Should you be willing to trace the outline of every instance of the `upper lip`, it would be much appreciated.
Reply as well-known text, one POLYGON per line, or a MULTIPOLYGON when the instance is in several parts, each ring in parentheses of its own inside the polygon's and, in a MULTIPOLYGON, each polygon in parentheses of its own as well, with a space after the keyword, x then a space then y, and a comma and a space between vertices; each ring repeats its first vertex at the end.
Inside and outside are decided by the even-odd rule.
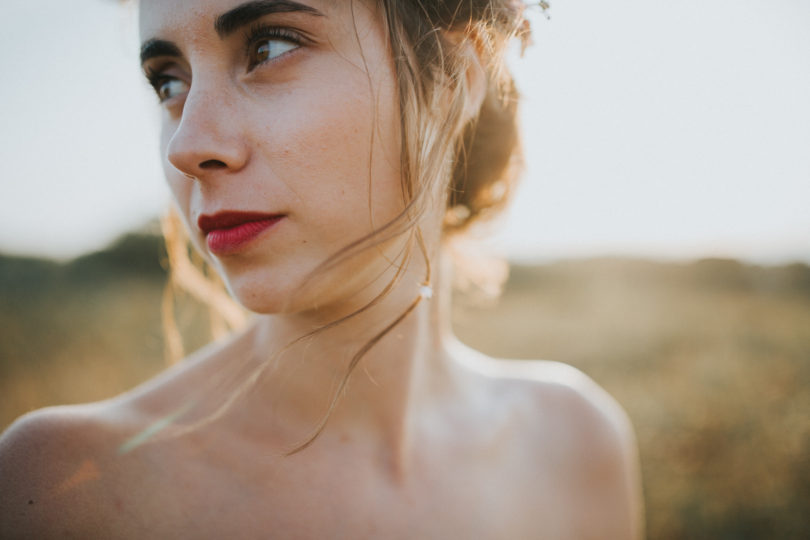
POLYGON ((202 232, 206 235, 212 231, 222 229, 229 229, 246 223, 263 220, 283 217, 283 214, 275 214, 260 212, 230 211, 222 211, 212 215, 202 214, 197 221, 198 226, 202 232))

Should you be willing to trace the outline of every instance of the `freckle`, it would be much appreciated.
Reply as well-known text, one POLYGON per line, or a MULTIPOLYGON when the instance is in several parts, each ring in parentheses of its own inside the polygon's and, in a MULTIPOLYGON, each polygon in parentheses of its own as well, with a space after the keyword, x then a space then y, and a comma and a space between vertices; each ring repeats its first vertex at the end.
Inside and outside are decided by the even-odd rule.
POLYGON ((34 504, 34 500, 29 500, 28 503, 29 505, 33 505, 34 504))

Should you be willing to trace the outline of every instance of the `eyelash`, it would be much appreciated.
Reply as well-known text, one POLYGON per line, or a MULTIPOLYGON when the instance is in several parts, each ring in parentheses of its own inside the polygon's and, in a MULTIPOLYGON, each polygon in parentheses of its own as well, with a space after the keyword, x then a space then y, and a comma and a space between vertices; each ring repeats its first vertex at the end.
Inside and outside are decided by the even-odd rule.
MULTIPOLYGON (((281 40, 299 46, 303 44, 303 39, 300 34, 287 28, 258 23, 251 26, 247 34, 246 41, 246 49, 245 53, 247 58, 251 59, 256 46, 264 41, 273 40, 281 40)), ((256 62, 249 60, 248 67, 248 71, 252 71, 257 66, 263 63, 274 60, 273 59, 256 62)))
POLYGON ((145 70, 145 75, 148 82, 155 92, 161 104, 168 99, 160 95, 161 86, 165 83, 178 79, 176 77, 165 75, 159 70, 163 68, 156 69, 148 66, 145 70))
MULTIPOLYGON (((298 33, 286 28, 268 25, 259 23, 250 27, 245 40, 245 55, 248 60, 247 72, 251 71, 263 63, 273 61, 274 58, 261 61, 254 61, 252 57, 256 47, 263 42, 271 40, 281 40, 299 46, 303 44, 304 40, 298 33)), ((157 95, 161 103, 170 98, 161 97, 160 90, 162 85, 173 80, 177 80, 177 77, 164 75, 161 68, 146 67, 145 72, 146 79, 157 95)), ((285 52, 279 56, 284 56, 285 52)))

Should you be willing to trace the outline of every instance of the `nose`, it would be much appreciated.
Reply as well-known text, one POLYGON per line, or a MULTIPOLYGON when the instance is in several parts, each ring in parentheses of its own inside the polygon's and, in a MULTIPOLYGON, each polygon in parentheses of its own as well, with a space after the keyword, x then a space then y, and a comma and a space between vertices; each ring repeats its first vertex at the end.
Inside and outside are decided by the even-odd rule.
POLYGON ((228 103, 235 103, 222 92, 211 90, 197 90, 192 86, 186 98, 179 122, 170 137, 166 150, 168 161, 185 176, 202 179, 216 172, 234 172, 243 168, 248 161, 249 151, 244 132, 239 125, 238 115, 228 103))

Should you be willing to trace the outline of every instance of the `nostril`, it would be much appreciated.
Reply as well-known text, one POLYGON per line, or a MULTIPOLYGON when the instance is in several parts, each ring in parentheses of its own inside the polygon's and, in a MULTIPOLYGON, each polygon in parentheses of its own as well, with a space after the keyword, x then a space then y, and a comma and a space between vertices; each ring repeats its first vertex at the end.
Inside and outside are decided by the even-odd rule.
POLYGON ((200 163, 199 166, 202 169, 218 169, 225 168, 228 166, 224 162, 215 159, 211 159, 200 163))

